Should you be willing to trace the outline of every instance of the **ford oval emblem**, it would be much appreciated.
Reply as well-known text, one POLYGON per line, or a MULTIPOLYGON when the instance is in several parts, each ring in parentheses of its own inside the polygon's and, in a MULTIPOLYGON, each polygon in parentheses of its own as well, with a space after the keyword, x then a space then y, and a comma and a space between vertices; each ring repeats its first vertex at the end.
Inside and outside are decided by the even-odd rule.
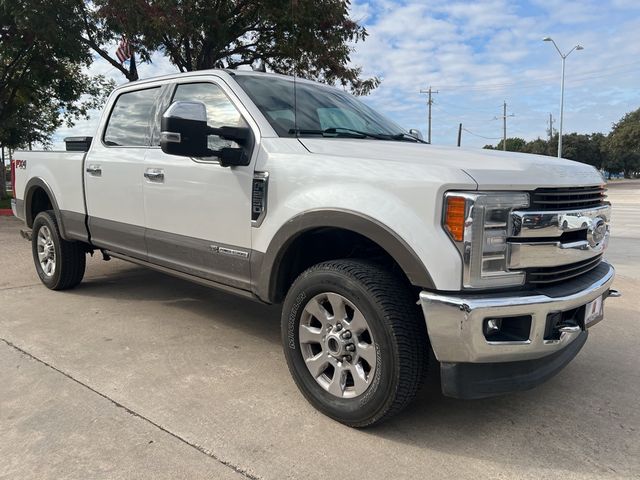
POLYGON ((597 247, 604 239, 606 235, 607 230, 607 226, 603 218, 597 217, 592 223, 588 230, 587 238, 589 245, 593 248, 597 247))

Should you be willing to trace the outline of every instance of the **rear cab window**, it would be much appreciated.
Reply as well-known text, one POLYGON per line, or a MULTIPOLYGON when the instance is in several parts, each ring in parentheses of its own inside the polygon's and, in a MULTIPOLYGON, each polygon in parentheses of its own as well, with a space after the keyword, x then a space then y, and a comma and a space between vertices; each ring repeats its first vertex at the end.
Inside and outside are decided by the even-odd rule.
POLYGON ((155 103, 160 91, 160 86, 141 90, 126 92, 119 95, 114 103, 104 132, 103 141, 106 146, 113 147, 148 147, 151 142, 151 131, 154 120, 153 112, 155 103))

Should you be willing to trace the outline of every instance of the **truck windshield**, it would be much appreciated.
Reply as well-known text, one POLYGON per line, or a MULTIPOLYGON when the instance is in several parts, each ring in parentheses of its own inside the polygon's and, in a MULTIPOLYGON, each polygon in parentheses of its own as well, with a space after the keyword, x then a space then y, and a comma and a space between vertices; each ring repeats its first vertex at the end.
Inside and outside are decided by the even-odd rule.
POLYGON ((234 78, 262 112, 280 137, 310 136, 340 136, 356 138, 417 141, 403 129, 349 94, 332 87, 300 81, 296 83, 296 98, 294 99, 293 81, 291 78, 260 75, 238 74, 234 78), (297 114, 294 122, 294 108, 297 114))

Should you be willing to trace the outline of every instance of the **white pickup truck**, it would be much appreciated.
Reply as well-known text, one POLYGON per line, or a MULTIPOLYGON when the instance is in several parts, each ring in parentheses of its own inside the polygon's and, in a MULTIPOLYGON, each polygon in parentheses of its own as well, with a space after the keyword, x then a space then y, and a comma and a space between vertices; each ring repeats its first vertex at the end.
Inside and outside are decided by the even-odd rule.
POLYGON ((15 152, 14 213, 27 224, 22 235, 31 240, 36 271, 45 286, 58 291, 77 286, 83 278, 86 254, 100 251, 106 260, 114 257, 267 303, 282 303, 282 343, 289 369, 301 392, 318 410, 347 425, 366 427, 398 412, 412 400, 425 379, 439 366, 443 395, 459 398, 477 398, 531 388, 556 374, 579 352, 587 338, 589 328, 603 318, 603 300, 619 293, 611 289, 615 269, 602 258, 608 242, 610 211, 602 176, 591 166, 549 157, 428 145, 340 89, 279 75, 223 70, 194 72, 129 83, 113 91, 94 138, 68 138, 67 152, 15 152))

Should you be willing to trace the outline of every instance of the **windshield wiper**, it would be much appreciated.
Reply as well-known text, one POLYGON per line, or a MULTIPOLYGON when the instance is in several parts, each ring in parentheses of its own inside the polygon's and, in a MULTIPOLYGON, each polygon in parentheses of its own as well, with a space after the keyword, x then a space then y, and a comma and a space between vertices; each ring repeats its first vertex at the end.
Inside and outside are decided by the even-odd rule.
POLYGON ((382 135, 348 128, 338 127, 333 127, 322 130, 320 129, 315 130, 313 129, 290 129, 288 133, 293 134, 293 133, 300 134, 321 135, 330 134, 348 136, 354 138, 372 138, 380 140, 384 140, 388 138, 382 135))
POLYGON ((402 132, 400 132, 400 133, 392 135, 388 135, 388 137, 394 140, 403 141, 412 141, 418 143, 423 143, 427 144, 430 142, 427 142, 419 138, 409 134, 402 132))

